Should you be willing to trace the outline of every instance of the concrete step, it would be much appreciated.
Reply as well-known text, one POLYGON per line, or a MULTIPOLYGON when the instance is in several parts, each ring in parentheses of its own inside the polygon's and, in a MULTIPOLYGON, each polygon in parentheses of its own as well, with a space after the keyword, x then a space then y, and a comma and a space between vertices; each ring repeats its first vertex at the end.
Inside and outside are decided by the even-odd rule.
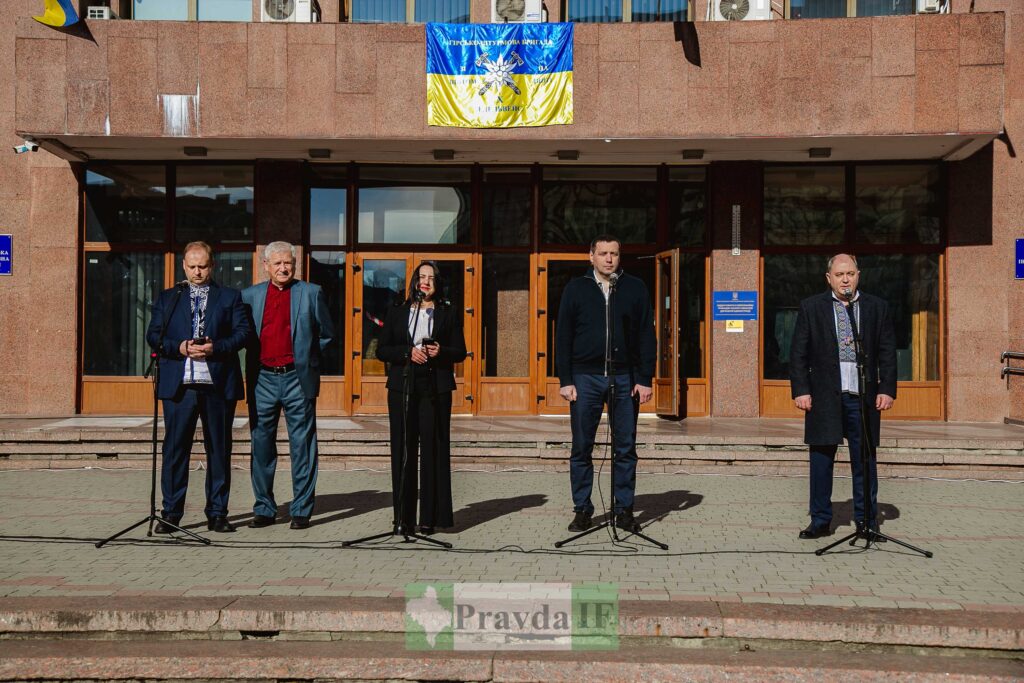
POLYGON ((115 680, 317 681, 426 680, 449 681, 555 681, 600 683, 606 681, 814 681, 927 681, 1007 683, 1024 678, 1024 663, 1017 660, 749 648, 701 650, 678 647, 625 646, 616 651, 578 652, 415 652, 391 642, 268 642, 253 640, 233 642, 112 642, 43 640, 0 643, 0 679, 12 681, 46 680, 51 681, 115 680))
MULTIPOLYGON (((402 598, 249 596, 192 598, 190 597, 42 597, 0 598, 0 640, 63 637, 131 640, 145 638, 240 640, 250 634, 277 640, 331 640, 402 635, 405 631, 405 602, 402 598)), ((683 639, 699 641, 734 640, 793 643, 841 643, 860 646, 913 647, 1019 653, 1024 652, 1024 612, 865 608, 700 601, 622 600, 619 604, 619 637, 648 643, 683 639)))
MULTIPOLYGON (((799 437, 740 435, 731 437, 681 434, 641 428, 638 438, 639 468, 647 472, 721 472, 723 467, 738 474, 806 474, 806 448, 799 437)), ((49 430, 26 428, 0 430, 0 469, 65 468, 99 463, 104 467, 148 467, 151 457, 150 431, 143 429, 69 429, 49 430)), ((1024 480, 1024 439, 915 438, 883 439, 877 454, 881 476, 924 476, 1024 480)), ((502 432, 464 430, 452 436, 453 465, 495 470, 508 469, 566 470, 571 445, 567 431, 545 430, 502 432)), ((321 429, 318 435, 322 467, 333 469, 386 468, 389 462, 389 435, 381 430, 321 429)), ((234 430, 235 463, 246 467, 251 447, 248 429, 234 430)), ((197 461, 203 460, 202 439, 198 437, 193 450, 197 461)), ((283 432, 277 446, 287 461, 288 444, 283 432)), ((846 459, 845 449, 840 449, 839 460, 846 459)), ((600 453, 604 444, 599 440, 596 452, 600 453)))

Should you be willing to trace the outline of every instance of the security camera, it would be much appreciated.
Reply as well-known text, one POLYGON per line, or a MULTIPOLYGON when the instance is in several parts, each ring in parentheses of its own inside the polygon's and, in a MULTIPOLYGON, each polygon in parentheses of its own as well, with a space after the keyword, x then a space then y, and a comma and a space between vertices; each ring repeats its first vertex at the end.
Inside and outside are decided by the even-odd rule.
POLYGON ((21 154, 27 152, 34 152, 38 150, 39 146, 36 142, 32 141, 27 141, 22 144, 14 146, 13 149, 16 154, 21 154))

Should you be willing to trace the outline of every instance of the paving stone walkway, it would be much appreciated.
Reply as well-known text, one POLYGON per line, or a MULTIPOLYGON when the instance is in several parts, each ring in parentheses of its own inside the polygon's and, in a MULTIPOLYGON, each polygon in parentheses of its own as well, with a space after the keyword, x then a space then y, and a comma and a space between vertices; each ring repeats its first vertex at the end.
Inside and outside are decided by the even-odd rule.
MULTIPOLYGON (((806 477, 639 475, 636 511, 648 534, 670 545, 667 552, 634 542, 614 543, 602 532, 557 551, 552 543, 569 535, 565 527, 571 516, 567 474, 457 471, 454 476, 457 528, 438 536, 455 544, 453 552, 391 540, 360 548, 342 548, 340 542, 390 528, 389 475, 372 471, 321 471, 313 528, 290 531, 286 523, 258 531, 242 527, 234 534, 207 534, 202 513, 203 471, 194 471, 185 521, 215 542, 210 547, 158 537, 146 538, 144 526, 100 550, 92 544, 142 518, 148 512, 149 480, 148 471, 73 470, 0 471, 0 596, 237 596, 241 595, 402 596, 406 583, 421 581, 604 581, 619 583, 621 598, 631 600, 683 600, 1024 612, 1024 485, 1018 483, 892 479, 880 481, 883 532, 935 552, 931 560, 889 544, 867 551, 842 546, 840 552, 818 558, 812 552, 824 542, 797 540, 797 533, 806 523, 806 477)), ((245 523, 252 503, 247 470, 235 469, 232 491, 232 519, 245 523)), ((851 531, 850 479, 836 477, 835 498, 837 534, 851 531)), ((285 520, 290 472, 281 470, 277 487, 285 520)))

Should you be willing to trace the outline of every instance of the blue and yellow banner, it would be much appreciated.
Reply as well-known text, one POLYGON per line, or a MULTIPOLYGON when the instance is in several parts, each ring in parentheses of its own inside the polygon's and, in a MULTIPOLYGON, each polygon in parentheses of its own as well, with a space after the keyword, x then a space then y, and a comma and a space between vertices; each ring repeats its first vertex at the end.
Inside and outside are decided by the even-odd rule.
POLYGON ((451 24, 427 23, 426 29, 427 111, 428 125, 473 128, 503 128, 568 124, 573 123, 573 23, 493 24, 451 24))
POLYGON ((60 28, 69 26, 78 22, 79 18, 71 0, 45 0, 45 6, 43 16, 33 16, 35 20, 48 26, 60 28))

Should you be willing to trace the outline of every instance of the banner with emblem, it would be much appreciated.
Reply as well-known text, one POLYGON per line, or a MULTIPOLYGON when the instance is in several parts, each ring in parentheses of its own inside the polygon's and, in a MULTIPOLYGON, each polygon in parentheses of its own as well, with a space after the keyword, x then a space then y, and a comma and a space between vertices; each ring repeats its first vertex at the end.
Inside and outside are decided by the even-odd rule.
POLYGON ((451 24, 427 23, 426 28, 427 111, 428 125, 473 128, 503 128, 571 124, 573 120, 573 23, 488 24, 451 24))

